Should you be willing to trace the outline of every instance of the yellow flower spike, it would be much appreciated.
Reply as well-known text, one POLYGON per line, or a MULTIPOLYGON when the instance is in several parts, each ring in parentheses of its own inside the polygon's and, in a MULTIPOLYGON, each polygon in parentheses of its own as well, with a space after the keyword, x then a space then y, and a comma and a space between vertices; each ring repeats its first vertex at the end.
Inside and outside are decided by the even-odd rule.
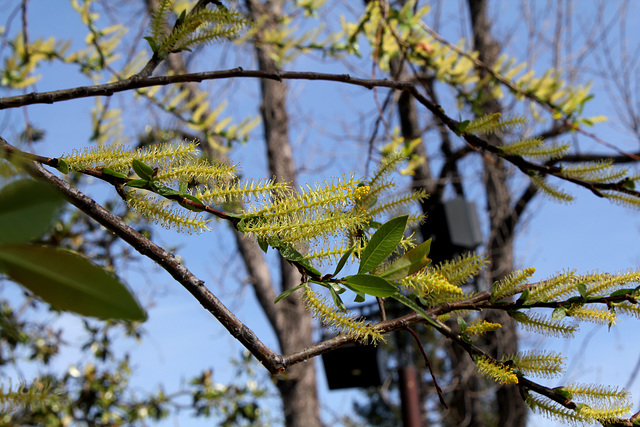
POLYGON ((482 355, 475 357, 476 367, 480 374, 488 378, 492 379, 500 385, 513 384, 518 384, 518 379, 512 369, 505 365, 494 361, 482 355))
POLYGON ((364 343, 368 342, 376 344, 380 341, 384 341, 384 338, 380 332, 374 329, 370 323, 367 323, 362 319, 351 317, 347 314, 340 311, 336 308, 328 305, 326 299, 321 296, 312 290, 309 286, 305 285, 302 297, 303 301, 314 317, 318 319, 323 325, 331 327, 350 336, 356 337, 359 342, 364 343))

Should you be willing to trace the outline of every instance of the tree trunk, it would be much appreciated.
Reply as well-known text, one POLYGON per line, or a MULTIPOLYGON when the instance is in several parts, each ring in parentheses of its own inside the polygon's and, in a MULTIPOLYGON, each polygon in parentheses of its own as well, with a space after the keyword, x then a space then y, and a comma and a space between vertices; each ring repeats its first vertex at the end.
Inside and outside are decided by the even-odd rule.
MULTIPOLYGON (((491 265, 487 283, 492 283, 510 273, 514 269, 513 250, 513 235, 514 227, 506 227, 507 219, 511 214, 511 194, 507 185, 508 171, 503 161, 493 157, 484 161, 484 181, 487 198, 487 208, 490 219, 490 232, 487 248, 491 265)), ((487 0, 468 0, 473 33, 474 48, 479 54, 480 61, 489 66, 495 63, 500 49, 498 44, 491 36, 491 24, 487 16, 487 0)), ((512 385, 499 387, 496 393, 496 401, 498 409, 497 425, 504 427, 516 427, 525 425, 528 412, 517 387, 512 385)), ((517 334, 513 320, 503 311, 490 311, 486 317, 486 321, 499 323, 504 326, 490 338, 493 346, 490 350, 494 356, 499 357, 504 354, 515 354, 518 349, 517 334)), ((485 100, 481 106, 483 113, 488 114, 501 111, 501 106, 496 99, 489 98, 485 100)), ((488 141, 494 145, 502 145, 501 139, 495 135, 488 135, 488 141)))
MULTIPOLYGON (((296 180, 294 159, 288 133, 288 114, 286 109, 287 86, 284 82, 262 79, 261 84, 262 101, 260 106, 270 174, 276 179, 294 184, 296 180)), ((290 427, 313 427, 320 426, 319 410, 315 369, 313 363, 303 363, 291 367, 282 375, 277 378, 276 383, 282 399, 286 425, 290 427)), ((287 298, 278 304, 278 309, 282 314, 282 324, 273 326, 280 345, 281 353, 286 354, 299 350, 312 344, 312 318, 300 300, 295 298, 287 298)), ((262 3, 256 0, 246 0, 246 5, 252 18, 256 23, 261 18, 268 16, 263 29, 276 29, 282 15, 283 1, 267 1, 262 3)), ((297 286, 302 281, 299 272, 289 263, 281 257, 280 261, 281 291, 297 286)), ((258 43, 262 32, 258 31, 255 51, 259 70, 273 71, 280 67, 269 55, 269 47, 258 43)))

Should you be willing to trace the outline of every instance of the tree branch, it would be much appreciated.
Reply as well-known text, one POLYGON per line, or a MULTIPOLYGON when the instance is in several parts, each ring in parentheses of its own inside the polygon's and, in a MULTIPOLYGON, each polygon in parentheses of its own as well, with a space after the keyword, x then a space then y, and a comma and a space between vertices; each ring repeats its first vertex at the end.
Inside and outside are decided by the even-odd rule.
MULTIPOLYGON (((113 214, 71 185, 46 170, 38 163, 25 162, 23 166, 32 177, 49 182, 64 194, 68 201, 97 222, 126 242, 144 256, 148 257, 159 265, 195 297, 206 310, 213 314, 216 319, 240 342, 273 374, 284 371, 281 357, 272 351, 258 339, 254 332, 245 325, 204 285, 204 281, 200 280, 175 258, 173 254, 162 248, 143 236, 124 222, 121 218, 113 214)), ((0 147, 4 149, 10 145, 0 136, 0 147)))

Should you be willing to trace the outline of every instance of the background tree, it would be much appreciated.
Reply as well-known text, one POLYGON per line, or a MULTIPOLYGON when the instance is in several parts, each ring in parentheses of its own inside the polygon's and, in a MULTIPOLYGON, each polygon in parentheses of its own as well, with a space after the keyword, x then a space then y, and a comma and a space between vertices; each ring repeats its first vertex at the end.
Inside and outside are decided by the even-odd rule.
MULTIPOLYGON (((474 114, 497 112, 500 86, 515 90, 501 75, 516 74, 510 64, 500 68, 497 75, 491 65, 495 59, 483 2, 469 2, 477 47, 481 54, 479 63, 439 41, 437 54, 434 41, 426 42, 428 32, 420 23, 417 3, 400 8, 383 2, 371 2, 338 37, 320 42, 311 39, 309 34, 292 31, 293 19, 315 10, 317 4, 306 2, 301 6, 276 2, 247 2, 245 7, 254 24, 245 40, 252 40, 259 69, 256 73, 236 70, 218 75, 167 78, 168 90, 144 90, 160 81, 147 79, 160 65, 170 73, 184 74, 188 68, 177 52, 193 48, 212 34, 189 38, 188 23, 210 16, 200 10, 214 11, 221 20, 223 7, 208 6, 204 0, 193 6, 145 3, 145 9, 156 10, 149 42, 154 54, 144 67, 132 60, 127 65, 130 70, 143 70, 130 79, 131 71, 116 71, 110 66, 118 38, 108 36, 120 30, 99 28, 88 4, 76 5, 90 32, 88 51, 66 55, 63 46, 38 42, 29 45, 26 29, 11 45, 13 58, 6 63, 5 81, 14 88, 34 83, 30 73, 41 60, 61 58, 80 65, 85 73, 99 80, 105 74, 121 81, 109 86, 56 96, 5 98, 3 107, 63 99, 137 89, 148 103, 177 118, 175 128, 158 127, 140 139, 142 146, 184 135, 195 136, 202 141, 203 151, 213 160, 221 160, 220 149, 244 137, 250 121, 230 127, 219 119, 220 110, 208 108, 208 94, 192 83, 203 78, 236 77, 261 77, 261 110, 270 174, 281 181, 294 183, 297 179, 289 142, 286 85, 278 80, 303 78, 332 80, 369 87, 391 87, 402 91, 399 102, 404 143, 405 154, 414 156, 414 183, 425 186, 434 196, 422 206, 426 213, 437 204, 444 193, 444 181, 431 178, 427 151, 409 142, 421 134, 414 122, 412 130, 410 99, 415 99, 438 120, 442 137, 442 151, 450 153, 439 177, 458 176, 456 163, 475 149, 485 152, 487 190, 491 227, 489 257, 495 257, 487 283, 492 283, 513 269, 509 248, 515 225, 527 202, 539 187, 554 195, 563 195, 542 181, 546 175, 564 178, 600 194, 609 189, 633 202, 635 194, 626 173, 610 172, 605 165, 588 166, 603 173, 596 178, 587 171, 564 169, 530 160, 525 156, 551 155, 559 148, 534 141, 527 146, 503 149, 503 139, 479 136, 484 132, 520 122, 502 122, 493 114, 476 121, 456 121, 439 108, 434 88, 437 80, 451 86, 474 114), (389 58, 402 58, 426 74, 426 79, 414 70, 397 83, 374 79, 359 80, 340 75, 297 74, 281 71, 294 54, 310 50, 330 54, 355 52, 358 39, 368 40, 378 73, 401 68, 402 63, 391 64, 389 58), (534 182, 512 209, 505 173, 500 157, 531 175, 534 182), (467 145, 452 153, 452 135, 463 137, 467 145), (170 15, 170 6, 177 7, 177 21, 159 19, 170 15), (196 131, 196 136, 185 130, 183 124, 196 131), (454 71, 455 67, 467 68, 466 72, 454 71)), ((276 286, 257 246, 238 237, 237 242, 258 298, 276 334, 284 359, 268 351, 235 317, 228 314, 194 276, 177 270, 171 255, 157 248, 143 250, 168 270, 274 373, 291 364, 277 382, 285 407, 285 417, 289 425, 306 425, 319 418, 312 365, 298 362, 355 338, 344 336, 300 352, 312 343, 310 316, 303 311, 303 303, 290 297, 273 306, 275 295, 300 285, 301 275, 331 287, 331 277, 317 276, 294 254, 279 259, 280 286, 276 286)), ((563 128, 582 119, 573 112, 587 100, 580 88, 567 87, 568 95, 555 98, 563 87, 555 75, 535 81, 530 76, 517 79, 523 97, 558 114, 563 128), (555 85, 555 90, 544 92, 540 86, 555 85)), ((91 215, 135 248, 146 244, 105 212, 91 208, 91 203, 62 183, 58 183, 83 211, 91 215)), ((185 192, 193 182, 178 190, 152 186, 156 172, 135 164, 139 187, 202 211, 199 198, 185 192), (195 198, 180 199, 188 194, 195 198)), ((103 144, 121 137, 114 133, 118 111, 98 98, 94 112, 94 140, 103 144)), ((490 359, 511 351, 483 354, 442 325, 429 322, 466 352, 487 362, 485 370, 497 365, 499 378, 510 373, 490 359)), ((113 183, 119 191, 127 178, 103 169, 92 172, 72 155, 64 159, 79 171, 113 183)), ((538 392, 571 410, 574 403, 565 395, 559 397, 522 379, 520 386, 538 392)), ((425 316, 446 314, 436 300, 417 304, 395 296, 419 312, 425 308, 433 310, 425 316)), ((634 298, 631 289, 596 302, 611 303, 634 298)), ((34 157, 36 161, 65 170, 58 158, 34 157)), ((229 220, 237 231, 245 231, 234 218, 209 208, 208 212, 229 220)), ((501 409, 501 422, 521 410, 501 409)), ((383 331, 400 328, 402 323, 392 321, 379 329, 383 331)), ((29 125, 24 133, 28 141, 39 133, 29 125)), ((31 173, 56 183, 53 177, 33 168, 31 173)), ((463 405, 457 412, 475 416, 478 412, 463 405)), ((508 283, 496 290, 505 296, 511 293, 508 283)), ((274 248, 285 248, 277 241, 265 241, 274 248)), ((418 315, 413 315, 411 322, 425 321, 418 315)), ((497 400, 515 406, 516 400, 497 400)), ((454 281, 450 270, 445 274, 448 281, 454 281)), ((633 276, 616 283, 634 282, 633 276)), ((571 276, 564 279, 576 289, 571 276)), ((580 296, 590 302, 586 289, 580 296)), ((17 152, 7 144, 4 152, 17 152)), ((377 153, 373 143, 367 153, 377 153)), ((393 140, 391 131, 382 140, 393 140)), ((563 308, 563 301, 556 301, 557 308, 563 308)), ((499 392, 514 395, 513 389, 499 392)), ((205 374, 199 384, 207 384, 205 374)), ((491 337, 488 343, 500 343, 491 337)), ((63 238, 50 238, 57 243, 63 238)))

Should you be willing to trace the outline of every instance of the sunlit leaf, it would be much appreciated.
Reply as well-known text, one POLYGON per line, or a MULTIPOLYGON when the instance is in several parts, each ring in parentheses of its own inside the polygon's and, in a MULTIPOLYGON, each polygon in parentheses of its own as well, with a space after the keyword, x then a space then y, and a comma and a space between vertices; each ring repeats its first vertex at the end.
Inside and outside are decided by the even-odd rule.
POLYGON ((431 243, 431 238, 407 252, 382 273, 379 276, 385 278, 388 280, 398 280, 411 275, 425 268, 430 262, 427 256, 429 252, 431 243))
POLYGON ((345 277, 345 282, 351 287, 366 294, 379 297, 387 297, 397 292, 398 288, 387 280, 377 276, 361 274, 345 277))
POLYGON ((402 238, 408 219, 408 215, 394 218, 384 224, 374 233, 369 242, 363 251, 361 257, 361 261, 358 273, 365 273, 369 272, 375 268, 395 250, 402 238))

